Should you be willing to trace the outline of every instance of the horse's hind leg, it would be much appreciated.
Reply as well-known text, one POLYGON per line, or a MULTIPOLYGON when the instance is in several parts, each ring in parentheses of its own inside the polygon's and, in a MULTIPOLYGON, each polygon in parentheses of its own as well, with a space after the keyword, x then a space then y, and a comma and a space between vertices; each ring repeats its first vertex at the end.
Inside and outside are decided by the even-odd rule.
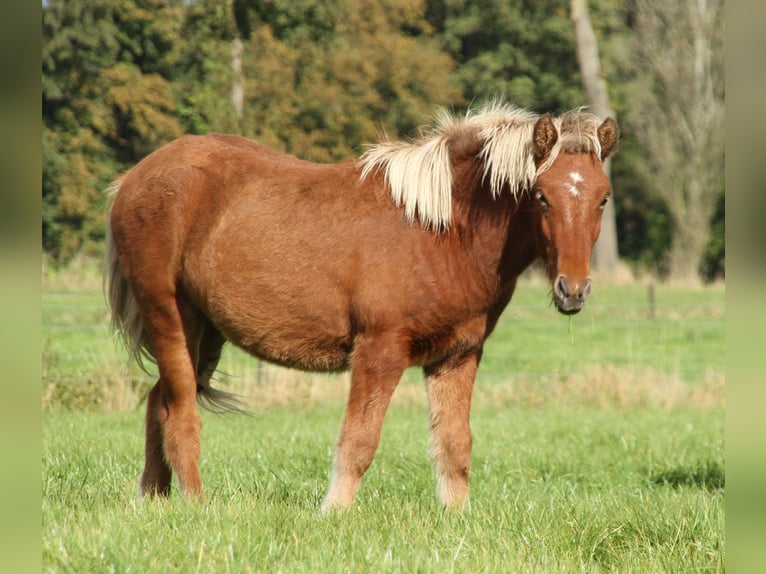
POLYGON ((429 414, 431 431, 432 453, 435 460, 437 479, 437 490, 440 500, 448 507, 465 507, 468 502, 469 487, 468 478, 470 467, 472 440, 469 420, 472 390, 478 365, 478 355, 472 354, 458 358, 452 358, 425 370, 428 395, 429 414))
POLYGON ((140 485, 142 493, 166 495, 169 491, 171 469, 177 476, 181 490, 189 496, 202 495, 202 483, 199 470, 201 420, 196 407, 197 384, 195 361, 199 337, 193 311, 172 291, 143 290, 139 287, 136 291, 138 304, 141 309, 146 335, 158 364, 160 379, 150 394, 147 406, 145 466, 140 485))
POLYGON ((166 496, 170 494, 171 474, 171 469, 165 460, 163 448, 162 426, 167 417, 167 410, 163 403, 161 383, 159 380, 149 393, 147 402, 146 425, 145 460, 145 464, 139 485, 139 491, 141 495, 153 495, 166 496))

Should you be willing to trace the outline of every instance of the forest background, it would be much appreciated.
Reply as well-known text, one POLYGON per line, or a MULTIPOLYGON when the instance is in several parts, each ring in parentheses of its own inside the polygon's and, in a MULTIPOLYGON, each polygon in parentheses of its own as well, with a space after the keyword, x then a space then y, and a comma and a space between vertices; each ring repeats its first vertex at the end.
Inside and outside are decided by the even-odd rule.
MULTIPOLYGON (((359 155, 384 132, 390 137, 415 137, 440 105, 459 113, 496 97, 540 113, 557 113, 587 104, 572 13, 578 0, 529 0, 468 2, 464 0, 45 0, 42 12, 42 113, 43 119, 42 228, 44 257, 51 266, 63 267, 79 256, 98 257, 102 254, 107 208, 106 188, 120 173, 166 142, 187 133, 230 132, 254 138, 276 149, 313 161, 333 161, 359 155)), ((600 71, 621 130, 621 148, 611 163, 617 248, 621 260, 634 271, 671 279, 712 281, 724 277, 724 13, 722 0, 591 0, 587 6, 598 47, 600 71)))

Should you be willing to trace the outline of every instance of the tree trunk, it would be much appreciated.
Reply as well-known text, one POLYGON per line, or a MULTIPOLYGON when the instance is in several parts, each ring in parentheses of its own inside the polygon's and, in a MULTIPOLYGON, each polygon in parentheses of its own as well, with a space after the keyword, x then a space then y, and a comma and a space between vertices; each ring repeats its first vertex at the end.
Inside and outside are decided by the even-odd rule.
POLYGON ((242 66, 243 43, 240 37, 235 37, 231 45, 232 86, 231 89, 231 99, 238 126, 242 128, 242 123, 244 103, 244 84, 242 66))
MULTIPOLYGON (((578 59, 587 99, 591 111, 603 119, 609 116, 616 119, 616 115, 610 106, 606 83, 601 75, 597 41, 590 21, 587 4, 587 0, 571 0, 571 17, 574 24, 578 59)), ((598 271, 609 273, 616 271, 619 261, 617 243, 616 215, 613 200, 607 204, 603 213, 601 233, 593 251, 593 268, 598 271)), ((610 160, 606 160, 604 167, 608 177, 610 176, 610 160)))
POLYGON ((678 193, 688 197, 687 204, 674 209, 675 217, 675 228, 668 256, 668 260, 672 278, 687 283, 696 283, 700 281, 699 270, 710 236, 710 221, 714 205, 702 201, 700 192, 704 183, 698 180, 696 174, 691 173, 686 177, 685 193, 678 193))

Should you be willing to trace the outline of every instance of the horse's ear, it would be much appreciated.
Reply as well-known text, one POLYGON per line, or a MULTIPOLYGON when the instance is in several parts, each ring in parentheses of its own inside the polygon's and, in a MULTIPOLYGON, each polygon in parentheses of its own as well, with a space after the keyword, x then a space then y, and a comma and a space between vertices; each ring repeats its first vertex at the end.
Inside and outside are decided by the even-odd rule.
POLYGON ((610 117, 607 117, 597 130, 597 134, 601 147, 601 160, 603 161, 613 154, 617 147, 619 137, 618 128, 615 120, 610 117))
POLYGON ((538 119, 535 125, 533 135, 534 157, 535 163, 538 165, 544 161, 549 155, 558 138, 558 133, 554 125, 550 114, 545 114, 538 119))

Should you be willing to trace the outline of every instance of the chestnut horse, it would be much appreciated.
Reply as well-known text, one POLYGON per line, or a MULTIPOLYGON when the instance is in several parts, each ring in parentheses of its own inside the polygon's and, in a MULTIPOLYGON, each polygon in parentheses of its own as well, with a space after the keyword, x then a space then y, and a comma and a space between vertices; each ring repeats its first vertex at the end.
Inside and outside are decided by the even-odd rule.
POLYGON ((182 136, 146 157, 116 183, 107 236, 106 275, 113 325, 124 337, 132 355, 143 367, 145 358, 157 363, 160 378, 147 397, 145 466, 140 481, 141 494, 169 495, 172 472, 188 497, 203 494, 199 468, 201 420, 195 402, 204 397, 220 407, 230 407, 230 396, 209 386, 226 340, 267 362, 309 371, 351 371, 350 393, 337 444, 329 488, 322 509, 349 507, 377 448, 385 412, 405 368, 420 365, 425 374, 438 495, 445 505, 461 507, 467 504, 471 446, 469 415, 472 390, 484 343, 511 298, 519 274, 540 257, 551 281, 553 303, 562 314, 579 312, 592 290, 588 263, 611 187, 601 164, 616 148, 618 137, 616 122, 576 110, 555 118, 494 103, 460 118, 444 113, 433 128, 414 142, 380 142, 359 158, 332 165, 312 164, 233 135, 182 136))

